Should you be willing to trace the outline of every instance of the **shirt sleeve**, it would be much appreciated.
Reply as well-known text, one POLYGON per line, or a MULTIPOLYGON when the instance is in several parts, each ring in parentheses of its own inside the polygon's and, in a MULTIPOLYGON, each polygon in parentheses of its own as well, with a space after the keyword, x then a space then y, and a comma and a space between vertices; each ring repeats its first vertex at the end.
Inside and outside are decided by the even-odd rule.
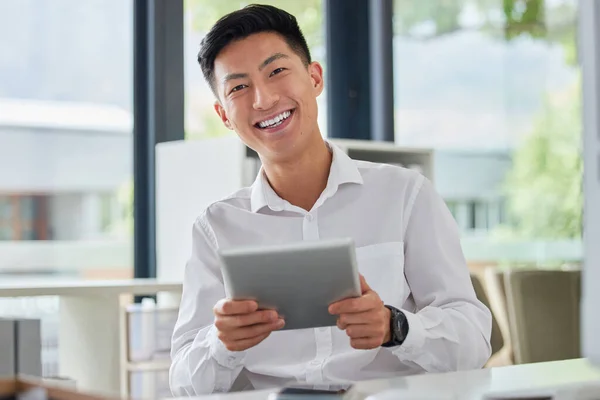
POLYGON ((217 331, 213 324, 214 319, 212 306, 225 297, 225 291, 216 251, 217 246, 215 238, 203 215, 197 219, 193 227, 192 238, 192 254, 185 268, 182 295, 178 318, 172 338, 171 356, 172 360, 169 377, 171 390, 175 397, 180 397, 229 391, 242 370, 245 353, 229 351, 217 336, 217 331))
POLYGON ((408 205, 408 218, 404 237, 405 255, 405 275, 417 310, 403 310, 408 320, 409 332, 404 343, 400 346, 392 348, 392 352, 402 361, 415 363, 428 372, 445 372, 480 368, 484 366, 491 354, 490 338, 491 334, 491 313, 487 307, 477 299, 460 242, 460 237, 457 225, 441 197, 437 194, 430 181, 420 175, 408 205))

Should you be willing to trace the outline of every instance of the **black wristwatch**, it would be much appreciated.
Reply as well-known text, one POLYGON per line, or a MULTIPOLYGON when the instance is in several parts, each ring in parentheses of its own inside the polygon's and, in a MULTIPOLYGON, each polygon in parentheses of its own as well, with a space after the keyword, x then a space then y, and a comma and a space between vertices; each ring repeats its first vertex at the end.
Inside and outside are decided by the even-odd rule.
POLYGON ((407 319, 404 313, 400 310, 392 306, 386 305, 384 306, 389 309, 391 313, 390 324, 390 332, 391 340, 387 342, 382 344, 382 347, 391 347, 398 346, 402 345, 408 335, 409 327, 407 319))

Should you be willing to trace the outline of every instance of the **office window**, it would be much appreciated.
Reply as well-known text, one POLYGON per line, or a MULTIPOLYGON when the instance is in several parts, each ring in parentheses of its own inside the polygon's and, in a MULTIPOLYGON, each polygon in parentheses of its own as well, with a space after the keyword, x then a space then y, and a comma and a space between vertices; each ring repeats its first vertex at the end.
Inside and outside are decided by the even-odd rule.
MULTIPOLYGON (((185 28, 184 43, 185 73, 185 127, 187 139, 198 139, 223 135, 232 134, 229 130, 225 128, 213 109, 215 98, 209 87, 204 80, 200 67, 197 62, 197 55, 200 42, 210 28, 218 19, 226 14, 256 2, 235 0, 227 1, 201 0, 185 0, 185 28)), ((258 3, 272 5, 288 11, 296 17, 308 43, 313 60, 318 61, 325 67, 325 42, 323 24, 323 11, 322 0, 267 0, 258 3)), ((326 91, 318 98, 319 110, 319 125, 322 133, 326 136, 326 91)))
POLYGON ((394 62, 395 132, 397 144, 436 149, 436 185, 442 196, 448 199, 468 199, 468 212, 458 212, 466 257, 473 264, 510 263, 516 259, 534 264, 555 265, 581 260, 581 201, 580 113, 580 75, 576 56, 577 0, 488 1, 460 0, 451 1, 437 0, 424 1, 394 0, 394 62), (489 258, 481 249, 491 249, 489 258))
POLYGON ((0 2, 0 254, 0 279, 5 280, 15 273, 20 277, 41 274, 66 275, 84 279, 92 274, 108 279, 132 275, 132 243, 130 230, 120 225, 118 208, 130 207, 117 197, 124 186, 131 185, 133 166, 132 131, 132 2, 119 0, 88 1, 66 0, 43 2, 26 0, 0 2), (102 199, 110 198, 113 209, 109 217, 103 217, 102 199), (80 248, 90 248, 89 257, 64 257, 60 254, 84 254, 80 248), (98 266, 103 254, 109 255, 103 268, 90 267, 91 257, 98 266), (45 265, 38 265, 39 258, 46 259, 45 265))

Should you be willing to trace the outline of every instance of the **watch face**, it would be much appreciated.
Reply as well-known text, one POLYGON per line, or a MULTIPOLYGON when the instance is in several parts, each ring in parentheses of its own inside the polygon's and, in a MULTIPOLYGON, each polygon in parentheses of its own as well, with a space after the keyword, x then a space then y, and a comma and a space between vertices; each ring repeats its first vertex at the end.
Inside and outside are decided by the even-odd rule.
POLYGON ((401 315, 397 314, 395 317, 395 330, 394 335, 396 339, 402 341, 406 338, 404 336, 403 323, 403 319, 401 315))
POLYGON ((394 316, 394 338, 401 343, 406 339, 407 328, 406 323, 407 323, 406 318, 402 312, 397 311, 394 316))

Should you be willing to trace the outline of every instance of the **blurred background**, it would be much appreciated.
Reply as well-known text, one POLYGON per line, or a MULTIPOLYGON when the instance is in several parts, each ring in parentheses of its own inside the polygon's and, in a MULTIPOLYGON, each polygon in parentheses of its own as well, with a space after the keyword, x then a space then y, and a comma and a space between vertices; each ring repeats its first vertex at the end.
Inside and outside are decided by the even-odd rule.
MULTIPOLYGON (((390 18, 393 75, 389 81, 393 98, 393 141, 399 146, 433 152, 433 180, 460 227, 463 248, 471 271, 485 282, 486 271, 533 270, 578 271, 582 258, 582 234, 581 79, 577 53, 578 1, 571 0, 393 0, 390 18)), ((154 167, 152 154, 145 161, 136 151, 136 109, 133 99, 144 99, 135 90, 136 25, 136 3, 130 0, 0 0, 0 282, 122 279, 157 276, 154 256, 135 261, 135 251, 156 253, 154 238, 137 238, 136 218, 152 212, 151 177, 142 183, 143 191, 134 194, 143 170, 154 167)), ((197 143, 231 135, 212 110, 214 99, 195 60, 201 39, 218 18, 251 2, 246 1, 184 0, 182 6, 181 60, 167 60, 182 68, 183 109, 165 117, 179 119, 184 132, 168 132, 170 138, 197 143)), ((296 15, 315 60, 322 62, 329 83, 342 73, 331 61, 331 29, 343 30, 343 21, 330 14, 343 5, 333 0, 262 0, 296 15)), ((59 299, 45 296, 0 299, 0 315, 43 315, 46 342, 45 375, 58 373, 57 346, 59 299)), ((327 91, 319 98, 321 131, 327 138, 335 123, 329 110, 336 97, 327 91)), ((194 170, 196 184, 214 180, 214 170, 194 170)), ((345 139, 363 139, 362 133, 348 132, 345 139)), ((505 342, 510 327, 503 326, 505 342)), ((511 354, 503 363, 515 362, 511 354)))

